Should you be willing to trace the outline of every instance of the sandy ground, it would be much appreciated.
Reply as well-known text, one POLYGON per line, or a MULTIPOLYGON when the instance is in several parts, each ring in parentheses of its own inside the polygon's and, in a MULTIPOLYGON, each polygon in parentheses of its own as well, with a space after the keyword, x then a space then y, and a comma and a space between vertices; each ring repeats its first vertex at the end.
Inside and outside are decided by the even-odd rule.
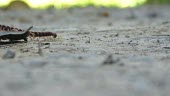
POLYGON ((37 40, 30 40, 26 43, 18 43, 14 44, 0 45, 0 96, 105 96, 168 96, 170 93, 170 67, 169 63, 170 59, 170 36, 156 36, 159 35, 170 35, 170 6, 144 6, 144 7, 129 9, 118 9, 94 8, 90 7, 86 8, 76 8, 61 10, 50 9, 46 10, 16 10, 18 11, 12 10, 6 11, 0 10, 0 24, 2 24, 25 29, 32 25, 34 26, 33 31, 50 31, 58 34, 56 41, 48 40, 42 41, 39 44, 37 40), (7 51, 12 50, 15 54, 14 58, 9 58, 5 59, 3 58, 7 51), (39 52, 38 45, 41 44, 41 52, 39 52))

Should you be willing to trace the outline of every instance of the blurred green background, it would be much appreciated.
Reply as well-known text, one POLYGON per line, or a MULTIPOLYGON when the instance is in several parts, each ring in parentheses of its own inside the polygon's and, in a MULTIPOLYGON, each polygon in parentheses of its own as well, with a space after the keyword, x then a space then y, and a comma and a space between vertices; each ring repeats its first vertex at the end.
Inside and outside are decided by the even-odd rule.
POLYGON ((146 0, 145 4, 170 4, 170 0, 146 0))
POLYGON ((63 8, 78 7, 94 6, 97 7, 117 7, 121 8, 134 7, 146 4, 158 4, 156 5, 163 4, 170 4, 170 0, 0 0, 0 4, 1 8, 8 8, 12 6, 12 8, 17 6, 20 7, 20 6, 26 8, 44 9, 51 7, 57 8, 59 9, 63 8))

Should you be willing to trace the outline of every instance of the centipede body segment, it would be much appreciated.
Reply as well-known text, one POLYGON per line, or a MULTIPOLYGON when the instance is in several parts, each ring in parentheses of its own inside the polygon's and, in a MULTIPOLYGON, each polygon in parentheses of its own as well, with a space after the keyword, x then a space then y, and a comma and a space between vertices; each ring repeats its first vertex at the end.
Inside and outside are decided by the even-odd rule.
POLYGON ((15 40, 19 40, 24 39, 24 41, 27 41, 27 38, 28 36, 33 37, 43 37, 52 36, 54 38, 58 37, 57 36, 57 34, 56 33, 48 32, 37 32, 29 31, 33 26, 30 27, 26 30, 24 30, 8 26, 4 25, 0 25, 0 40, 4 40, 9 39, 11 41, 15 40))

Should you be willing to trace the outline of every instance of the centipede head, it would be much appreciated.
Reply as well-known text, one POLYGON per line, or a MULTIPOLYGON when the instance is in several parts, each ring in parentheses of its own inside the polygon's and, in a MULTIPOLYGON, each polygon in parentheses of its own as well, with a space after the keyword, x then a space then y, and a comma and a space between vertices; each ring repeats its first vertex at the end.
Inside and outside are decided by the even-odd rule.
POLYGON ((56 38, 57 36, 57 34, 55 33, 53 33, 53 38, 56 38))

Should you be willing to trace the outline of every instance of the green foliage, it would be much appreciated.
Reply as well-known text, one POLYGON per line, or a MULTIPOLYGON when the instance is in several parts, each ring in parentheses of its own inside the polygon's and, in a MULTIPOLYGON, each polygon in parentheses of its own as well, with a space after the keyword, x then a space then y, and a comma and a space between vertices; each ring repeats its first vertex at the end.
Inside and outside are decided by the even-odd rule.
POLYGON ((147 4, 170 4, 170 0, 147 0, 146 3, 147 4))

